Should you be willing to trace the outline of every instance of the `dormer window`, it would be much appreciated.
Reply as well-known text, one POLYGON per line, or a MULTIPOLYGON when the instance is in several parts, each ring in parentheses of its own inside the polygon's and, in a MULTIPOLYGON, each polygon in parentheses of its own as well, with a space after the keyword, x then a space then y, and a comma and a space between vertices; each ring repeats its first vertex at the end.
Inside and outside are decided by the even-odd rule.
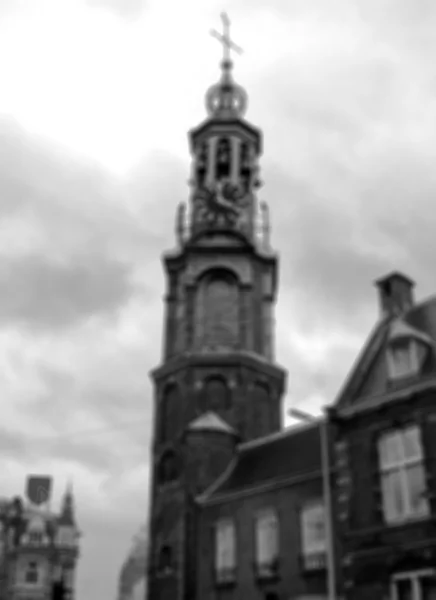
POLYGON ((393 380, 397 380, 418 375, 421 370, 425 359, 433 343, 431 338, 419 330, 414 328, 406 323, 399 319, 392 323, 388 338, 387 359, 387 363, 389 379, 393 380))
POLYGON ((388 366, 390 379, 395 380, 414 375, 418 372, 419 368, 417 359, 416 344, 412 342, 409 342, 396 347, 393 346, 388 349, 388 366))

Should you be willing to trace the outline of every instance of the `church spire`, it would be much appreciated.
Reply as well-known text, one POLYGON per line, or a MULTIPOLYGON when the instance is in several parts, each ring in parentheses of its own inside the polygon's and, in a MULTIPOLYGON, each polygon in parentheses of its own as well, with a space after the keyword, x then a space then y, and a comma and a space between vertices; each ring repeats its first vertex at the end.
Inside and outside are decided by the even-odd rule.
POLYGON ((75 513, 74 504, 73 491, 71 482, 69 482, 63 498, 60 517, 59 522, 62 525, 75 526, 75 513))
POLYGON ((176 223, 176 232, 179 248, 198 242, 203 235, 210 236, 216 234, 227 236, 227 242, 231 243, 228 235, 235 236, 262 252, 264 247, 259 241, 257 224, 259 209, 256 193, 261 184, 259 177, 259 159, 262 153, 262 132, 243 118, 247 107, 247 95, 244 89, 233 81, 231 52, 242 53, 241 48, 234 43, 230 36, 230 20, 224 12, 221 16, 223 26, 222 33, 212 30, 212 36, 218 39, 224 48, 221 63, 221 78, 216 84, 210 87, 206 94, 206 105, 208 116, 200 125, 189 132, 190 148, 192 156, 191 197, 187 207, 179 208, 176 223))

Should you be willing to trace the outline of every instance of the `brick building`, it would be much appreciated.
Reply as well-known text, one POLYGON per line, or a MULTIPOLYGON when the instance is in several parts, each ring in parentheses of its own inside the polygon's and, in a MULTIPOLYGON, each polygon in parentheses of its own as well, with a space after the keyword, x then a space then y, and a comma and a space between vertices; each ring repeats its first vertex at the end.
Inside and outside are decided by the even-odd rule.
POLYGON ((148 597, 153 600, 189 600, 214 598, 274 600, 296 597, 323 597, 326 590, 324 516, 319 424, 282 430, 282 404, 287 372, 274 361, 274 307, 278 290, 278 257, 271 247, 268 206, 257 201, 262 140, 261 131, 243 118, 248 100, 245 91, 232 79, 232 64, 226 52, 229 42, 226 31, 221 80, 206 93, 207 118, 188 134, 192 161, 190 202, 179 206, 176 224, 178 249, 163 256, 166 281, 163 363, 152 373, 155 388, 149 528, 148 597))
POLYGON ((347 600, 390 598, 394 600, 424 600, 436 598, 436 375, 436 297, 416 304, 413 294, 413 282, 400 273, 395 273, 377 282, 380 307, 380 318, 347 380, 330 415, 335 428, 337 534, 341 538, 343 552, 344 592, 347 600))

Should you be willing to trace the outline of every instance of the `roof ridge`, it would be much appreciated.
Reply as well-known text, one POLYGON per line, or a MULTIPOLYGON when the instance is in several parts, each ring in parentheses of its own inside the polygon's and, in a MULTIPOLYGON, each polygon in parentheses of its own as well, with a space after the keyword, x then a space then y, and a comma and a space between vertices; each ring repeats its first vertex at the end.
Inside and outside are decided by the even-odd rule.
POLYGON ((244 452, 254 448, 266 445, 282 439, 300 431, 311 428, 318 425, 323 419, 323 417, 314 417, 313 421, 291 425, 275 432, 238 444, 238 451, 244 452))

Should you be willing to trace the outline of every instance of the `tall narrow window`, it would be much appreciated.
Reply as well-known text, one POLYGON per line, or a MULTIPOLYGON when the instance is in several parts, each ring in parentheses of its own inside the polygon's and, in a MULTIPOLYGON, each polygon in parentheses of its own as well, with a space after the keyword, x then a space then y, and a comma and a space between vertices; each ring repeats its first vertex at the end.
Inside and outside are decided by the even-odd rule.
POLYGON ((426 495, 425 470, 420 430, 418 426, 413 425, 403 429, 392 431, 383 435, 379 441, 379 459, 384 515, 386 523, 394 523, 409 519, 425 517, 429 512, 429 504, 426 495))
POLYGON ((270 393, 267 385, 259 382, 257 382, 254 386, 252 393, 251 409, 252 419, 252 430, 251 434, 255 436, 260 436, 265 435, 271 431, 271 418, 272 406, 270 402, 270 393))
POLYGON ((169 545, 163 545, 160 550, 159 555, 158 564, 158 568, 160 572, 167 573, 171 571, 173 566, 173 561, 172 550, 169 545))
POLYGON ((229 519, 223 519, 216 524, 215 537, 215 564, 216 582, 220 584, 233 582, 235 580, 236 560, 236 538, 235 525, 233 521, 229 519))
POLYGON ((275 509, 271 508, 262 509, 256 516, 255 525, 256 557, 256 568, 258 577, 270 577, 276 574, 278 565, 279 546, 278 527, 278 518, 275 509))
POLYGON ((209 377, 205 383, 206 410, 218 411, 226 410, 229 405, 229 390, 226 381, 221 377, 209 377))
POLYGON ((224 270, 218 270, 209 273, 200 280, 196 294, 195 311, 195 346, 197 350, 210 351, 226 351, 238 348, 240 339, 239 302, 239 286, 236 278, 231 272, 224 270))
POLYGON ((175 480, 178 476, 178 469, 176 456, 174 452, 168 449, 163 455, 160 461, 158 471, 158 475, 159 483, 164 484, 175 480))
POLYGON ((304 568, 308 570, 323 568, 325 567, 326 539, 325 516, 324 506, 322 501, 317 501, 304 506, 301 512, 301 539, 302 549, 301 547, 304 568))
POLYGON ((160 422, 160 441, 165 442, 174 439, 178 432, 180 427, 181 414, 182 408, 182 399, 180 395, 179 390, 176 384, 169 384, 163 391, 161 401, 159 418, 160 422))

